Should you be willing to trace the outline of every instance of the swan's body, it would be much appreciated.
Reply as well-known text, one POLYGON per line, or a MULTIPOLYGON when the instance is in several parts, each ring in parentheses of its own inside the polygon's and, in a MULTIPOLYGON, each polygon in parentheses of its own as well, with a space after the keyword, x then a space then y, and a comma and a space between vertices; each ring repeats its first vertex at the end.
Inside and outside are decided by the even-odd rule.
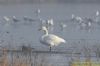
POLYGON ((67 42, 63 39, 53 34, 48 34, 48 31, 46 27, 42 27, 41 31, 42 30, 43 30, 45 34, 45 35, 42 36, 40 41, 41 43, 46 45, 50 47, 50 51, 51 51, 51 47, 54 46, 56 46, 60 44, 60 43, 64 43, 67 42))
POLYGON ((51 46, 56 46, 60 44, 60 43, 64 43, 67 42, 63 39, 57 36, 52 34, 47 34, 49 35, 43 35, 41 39, 41 42, 47 45, 53 47, 51 46))

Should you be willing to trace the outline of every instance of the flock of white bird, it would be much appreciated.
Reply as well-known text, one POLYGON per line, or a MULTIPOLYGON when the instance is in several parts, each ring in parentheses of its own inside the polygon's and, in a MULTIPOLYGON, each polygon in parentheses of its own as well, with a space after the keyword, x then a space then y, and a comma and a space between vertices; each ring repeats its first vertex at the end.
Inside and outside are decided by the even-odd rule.
POLYGON ((78 24, 80 28, 80 29, 84 29, 89 31, 90 33, 90 30, 94 24, 100 25, 100 14, 98 10, 97 9, 95 16, 91 17, 82 17, 84 18, 77 16, 76 17, 73 13, 72 16, 72 22, 74 22, 78 24))
MULTIPOLYGON (((44 33, 44 35, 42 36, 40 41, 41 43, 50 47, 50 52, 51 50, 51 49, 53 46, 57 46, 62 43, 67 43, 65 42, 67 41, 62 38, 58 36, 53 34, 49 34, 49 30, 54 26, 54 22, 52 18, 47 20, 45 20, 41 18, 39 18, 39 21, 41 22, 41 26, 39 27, 42 27, 38 30, 42 30, 44 33)), ((86 18, 88 17, 82 18, 78 16, 74 16, 76 15, 72 14, 72 17, 70 21, 75 23, 75 22, 79 24, 82 29, 85 28, 86 29, 91 27, 92 23, 100 23, 99 20, 100 22, 99 17, 99 10, 98 12, 97 10, 96 15, 95 17, 97 18, 86 18)), ((27 16, 25 16, 24 15, 23 20, 30 22, 36 21, 36 20, 27 16)), ((13 23, 14 22, 20 22, 20 21, 16 16, 12 16, 13 23)), ((68 26, 64 23, 62 22, 61 21, 60 26, 62 30, 68 26)), ((9 20, 11 19, 6 16, 4 16, 3 19, 8 22, 11 21, 9 20)), ((36 12, 36 15, 39 17, 40 12, 41 12, 39 8, 36 12)))

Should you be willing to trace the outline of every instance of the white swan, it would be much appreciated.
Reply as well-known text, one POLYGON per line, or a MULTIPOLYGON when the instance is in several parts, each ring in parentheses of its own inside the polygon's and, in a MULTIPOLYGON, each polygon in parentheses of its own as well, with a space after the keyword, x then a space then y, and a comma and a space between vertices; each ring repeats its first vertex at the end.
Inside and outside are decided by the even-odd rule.
POLYGON ((53 34, 48 34, 48 31, 46 27, 44 26, 43 25, 42 29, 38 29, 41 30, 45 31, 43 32, 46 34, 42 36, 40 41, 41 43, 46 45, 50 47, 50 51, 51 51, 51 47, 54 46, 56 46, 60 44, 61 43, 65 43, 67 42, 63 39, 53 34))

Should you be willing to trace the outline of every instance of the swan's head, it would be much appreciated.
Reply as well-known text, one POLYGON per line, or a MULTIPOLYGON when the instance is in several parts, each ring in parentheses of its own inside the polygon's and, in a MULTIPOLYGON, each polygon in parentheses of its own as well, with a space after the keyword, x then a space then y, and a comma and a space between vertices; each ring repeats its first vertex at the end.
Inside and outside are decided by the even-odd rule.
POLYGON ((40 32, 40 30, 44 31, 45 34, 48 34, 48 31, 46 27, 45 26, 41 26, 43 27, 39 29, 40 32))
POLYGON ((43 27, 39 29, 39 31, 42 30, 42 31, 46 31, 47 29, 45 26, 41 26, 43 27))

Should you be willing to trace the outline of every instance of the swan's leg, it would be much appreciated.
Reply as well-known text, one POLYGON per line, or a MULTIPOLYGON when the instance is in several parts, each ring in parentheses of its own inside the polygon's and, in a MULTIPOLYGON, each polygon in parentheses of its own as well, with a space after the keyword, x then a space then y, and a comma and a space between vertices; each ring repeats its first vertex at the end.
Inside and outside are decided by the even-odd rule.
POLYGON ((51 50, 51 45, 50 47, 50 52, 51 50))

